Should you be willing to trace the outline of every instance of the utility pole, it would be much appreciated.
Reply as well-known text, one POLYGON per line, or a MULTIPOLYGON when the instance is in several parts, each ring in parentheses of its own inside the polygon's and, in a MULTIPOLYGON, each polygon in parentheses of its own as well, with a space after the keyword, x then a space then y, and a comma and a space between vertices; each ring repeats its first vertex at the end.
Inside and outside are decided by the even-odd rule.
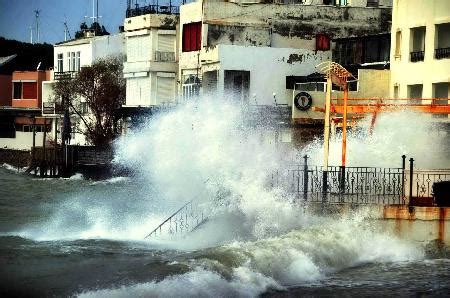
POLYGON ((39 22, 39 15, 41 10, 37 9, 35 11, 34 9, 36 22, 37 39, 37 43, 40 43, 40 39, 39 22))

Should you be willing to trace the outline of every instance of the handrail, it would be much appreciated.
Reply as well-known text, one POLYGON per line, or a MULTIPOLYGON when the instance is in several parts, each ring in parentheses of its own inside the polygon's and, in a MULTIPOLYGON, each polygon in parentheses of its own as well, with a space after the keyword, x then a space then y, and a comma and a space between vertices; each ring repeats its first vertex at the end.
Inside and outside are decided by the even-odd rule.
POLYGON ((187 206, 190 204, 192 204, 192 201, 189 201, 164 221, 157 227, 146 236, 143 238, 145 239, 149 237, 153 234, 157 235, 156 234, 156 232, 159 230, 157 229, 161 230, 162 226, 167 222, 173 218, 175 216, 187 206))

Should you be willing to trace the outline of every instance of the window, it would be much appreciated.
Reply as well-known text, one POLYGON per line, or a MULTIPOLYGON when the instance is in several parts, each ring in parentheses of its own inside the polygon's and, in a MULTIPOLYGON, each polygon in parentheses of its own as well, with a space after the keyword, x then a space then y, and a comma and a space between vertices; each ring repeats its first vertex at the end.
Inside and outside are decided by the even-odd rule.
POLYGON ((62 54, 58 54, 57 57, 57 71, 59 72, 63 72, 63 54, 61 53, 62 54))
MULTIPOLYGON (((433 96, 435 99, 440 99, 442 100, 435 100, 433 104, 441 105, 445 104, 444 105, 449 103, 450 87, 450 83, 446 82, 442 82, 438 83, 434 83, 432 84, 433 96)), ((433 117, 436 118, 448 118, 448 114, 434 114, 433 117)))
POLYGON ((71 66, 70 71, 75 71, 76 69, 76 61, 75 52, 71 52, 71 66))
POLYGON ((25 99, 37 99, 37 83, 35 82, 23 82, 22 89, 22 98, 25 99))
POLYGON ((399 29, 396 33, 395 44, 395 58, 397 58, 401 57, 401 47, 402 33, 399 29))
POLYGON ((394 97, 395 99, 399 98, 399 84, 397 83, 398 84, 394 84, 394 97))
POLYGON ((413 62, 424 61, 425 47, 425 41, 426 29, 424 26, 422 27, 411 28, 410 56, 410 61, 413 62))
POLYGON ((81 66, 80 61, 80 51, 79 51, 77 52, 76 53, 76 62, 75 66, 76 64, 75 69, 76 71, 80 71, 81 66))
POLYGON ((421 84, 417 84, 413 85, 408 85, 408 98, 413 99, 408 101, 408 104, 419 104, 422 103, 418 100, 416 99, 421 99, 422 97, 423 85, 421 84))
POLYGON ((22 97, 22 83, 20 82, 14 82, 13 85, 13 99, 21 99, 22 97))
POLYGON ((328 35, 324 34, 317 34, 316 37, 316 50, 321 51, 325 51, 330 50, 330 39, 328 35))
POLYGON ((183 27, 183 38, 182 51, 185 52, 193 51, 197 51, 201 49, 201 22, 195 22, 197 23, 184 24, 183 27))
POLYGON ((436 59, 443 59, 450 58, 450 23, 445 23, 443 24, 439 24, 435 26, 435 55, 434 55, 436 59))
POLYGON ((200 92, 200 86, 201 82, 199 78, 197 76, 193 75, 185 75, 184 78, 184 82, 182 86, 183 92, 183 98, 185 101, 194 98, 198 97, 200 92))
POLYGON ((71 67, 71 63, 70 52, 67 52, 67 70, 70 71, 71 67))

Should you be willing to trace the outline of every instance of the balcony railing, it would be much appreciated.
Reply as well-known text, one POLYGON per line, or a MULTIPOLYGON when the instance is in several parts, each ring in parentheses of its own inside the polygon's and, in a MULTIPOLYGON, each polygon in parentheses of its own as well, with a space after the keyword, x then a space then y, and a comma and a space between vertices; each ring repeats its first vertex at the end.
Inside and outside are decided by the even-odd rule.
POLYGON ((410 52, 410 60, 411 62, 415 62, 424 61, 424 55, 425 51, 418 51, 414 52, 410 52))
POLYGON ((450 58, 450 48, 437 48, 439 49, 435 49, 435 58, 437 59, 441 59, 450 58))
POLYGON ((128 8, 126 12, 126 16, 127 18, 148 14, 179 14, 179 7, 170 5, 169 6, 157 5, 147 5, 149 6, 145 6, 141 7, 137 6, 134 8, 128 8))
POLYGON ((166 52, 156 51, 155 54, 155 61, 164 62, 175 62, 175 53, 173 52, 166 52))
POLYGON ((53 102, 43 102, 42 105, 42 114, 45 115, 53 115, 62 113, 62 109, 60 104, 53 102))
POLYGON ((65 72, 55 72, 54 75, 54 79, 57 80, 61 80, 73 78, 75 77, 76 71, 67 71, 65 72))

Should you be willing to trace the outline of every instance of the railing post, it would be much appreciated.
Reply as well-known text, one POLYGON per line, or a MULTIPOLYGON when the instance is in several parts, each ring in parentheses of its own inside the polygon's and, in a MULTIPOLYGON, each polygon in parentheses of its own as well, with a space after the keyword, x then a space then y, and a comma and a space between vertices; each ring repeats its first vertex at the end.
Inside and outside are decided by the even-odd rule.
POLYGON ((327 191, 328 187, 327 183, 328 173, 328 168, 326 168, 323 170, 322 185, 322 203, 325 203, 327 199, 327 191))
POLYGON ((402 169, 401 180, 402 178, 401 187, 402 187, 401 192, 402 190, 401 197, 403 201, 405 198, 405 177, 406 159, 406 155, 402 155, 402 169))
POLYGON ((409 205, 411 205, 411 203, 413 195, 413 171, 414 159, 412 158, 409 159, 410 165, 409 182, 409 205))
POLYGON ((341 196, 344 195, 345 191, 345 177, 346 167, 344 166, 340 166, 340 176, 339 183, 340 181, 339 188, 341 196))
POLYGON ((308 193, 308 186, 309 182, 308 172, 308 166, 307 162, 308 158, 306 154, 304 157, 304 180, 303 191, 304 199, 305 203, 307 201, 308 193))

